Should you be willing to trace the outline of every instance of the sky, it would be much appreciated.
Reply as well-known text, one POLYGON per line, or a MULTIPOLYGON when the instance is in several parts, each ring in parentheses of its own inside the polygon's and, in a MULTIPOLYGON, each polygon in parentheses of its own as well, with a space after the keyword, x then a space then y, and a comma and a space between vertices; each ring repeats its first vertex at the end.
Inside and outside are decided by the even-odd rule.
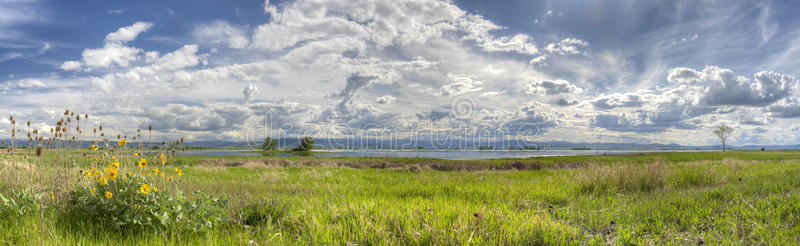
POLYGON ((9 115, 47 132, 67 109, 89 115, 88 128, 104 125, 109 133, 135 134, 136 129, 154 128, 156 138, 169 139, 182 136, 190 140, 243 140, 262 135, 305 135, 334 138, 389 135, 399 138, 506 138, 539 141, 648 143, 694 145, 718 144, 712 130, 723 123, 736 129, 728 142, 735 145, 779 145, 800 144, 800 93, 797 89, 800 64, 800 1, 633 1, 619 0, 529 1, 342 0, 250 1, 99 1, 5 0, 0 1, 0 114, 0 138, 10 137, 9 115))

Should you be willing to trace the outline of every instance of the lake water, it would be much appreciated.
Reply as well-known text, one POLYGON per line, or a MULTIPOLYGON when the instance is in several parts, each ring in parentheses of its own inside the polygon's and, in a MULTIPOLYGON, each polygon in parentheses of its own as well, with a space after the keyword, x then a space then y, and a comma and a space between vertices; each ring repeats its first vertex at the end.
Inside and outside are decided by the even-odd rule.
MULTIPOLYGON (((434 158, 457 160, 480 159, 515 158, 524 158, 540 156, 565 156, 588 155, 611 155, 641 153, 656 152, 706 152, 711 150, 496 150, 490 151, 468 150, 319 150, 314 152, 310 155, 318 157, 411 157, 434 158)), ((200 150, 198 151, 186 151, 180 154, 187 156, 263 156, 263 154, 250 152, 245 152, 248 150, 200 150)), ((285 153, 280 153, 275 156, 295 156, 295 154, 285 153)))

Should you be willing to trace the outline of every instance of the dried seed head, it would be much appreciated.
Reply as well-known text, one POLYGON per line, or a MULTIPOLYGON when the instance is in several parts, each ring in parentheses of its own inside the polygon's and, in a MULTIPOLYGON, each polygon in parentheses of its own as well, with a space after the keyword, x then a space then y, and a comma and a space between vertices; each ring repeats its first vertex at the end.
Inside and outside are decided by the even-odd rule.
POLYGON ((85 114, 84 117, 86 119, 90 118, 89 117, 88 114, 85 114))
POLYGON ((16 124, 16 121, 14 120, 11 121, 13 126, 14 125, 16 124))
POLYGON ((38 157, 42 155, 43 153, 43 148, 40 144, 39 146, 37 146, 36 152, 36 156, 38 157))
POLYGON ((29 121, 27 121, 27 126, 30 126, 31 122, 29 121))
POLYGON ((82 116, 78 115, 76 116, 76 120, 80 121, 81 117, 82 116))
POLYGON ((120 139, 121 137, 121 135, 119 133, 117 136, 117 139, 120 139))
POLYGON ((102 131, 103 127, 101 124, 98 129, 101 131, 102 131))
POLYGON ((65 110, 64 115, 69 115, 69 110, 65 110))

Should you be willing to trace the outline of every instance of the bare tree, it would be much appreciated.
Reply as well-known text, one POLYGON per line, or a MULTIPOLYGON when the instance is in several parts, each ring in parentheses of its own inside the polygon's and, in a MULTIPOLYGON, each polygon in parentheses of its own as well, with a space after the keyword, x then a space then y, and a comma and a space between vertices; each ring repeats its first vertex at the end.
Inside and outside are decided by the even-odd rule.
POLYGON ((723 123, 718 126, 717 129, 712 132, 719 137, 722 144, 723 150, 723 152, 726 151, 726 142, 728 138, 733 132, 733 128, 723 123))

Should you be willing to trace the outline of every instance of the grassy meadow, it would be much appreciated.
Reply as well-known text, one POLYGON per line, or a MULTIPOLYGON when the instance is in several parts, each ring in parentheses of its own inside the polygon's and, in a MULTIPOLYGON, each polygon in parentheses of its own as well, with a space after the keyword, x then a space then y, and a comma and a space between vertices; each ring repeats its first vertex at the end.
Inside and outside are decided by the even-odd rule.
MULTIPOLYGON (((583 156, 461 161, 412 158, 214 157, 174 157, 162 169, 179 168, 183 174, 178 181, 158 185, 165 194, 200 190, 226 201, 212 227, 204 230, 181 230, 117 229, 70 212, 71 197, 82 181, 66 172, 87 169, 92 165, 68 168, 58 165, 58 157, 46 152, 38 161, 30 156, 19 164, 24 153, 0 155, 0 194, 17 201, 0 204, 4 219, 0 223, 0 244, 99 244, 120 245, 147 244, 274 245, 297 244, 372 245, 376 244, 429 245, 540 245, 763 244, 784 245, 797 243, 800 232, 800 151, 732 151, 696 153, 663 153, 611 156, 583 156)), ((121 165, 136 166, 135 160, 121 165)))

